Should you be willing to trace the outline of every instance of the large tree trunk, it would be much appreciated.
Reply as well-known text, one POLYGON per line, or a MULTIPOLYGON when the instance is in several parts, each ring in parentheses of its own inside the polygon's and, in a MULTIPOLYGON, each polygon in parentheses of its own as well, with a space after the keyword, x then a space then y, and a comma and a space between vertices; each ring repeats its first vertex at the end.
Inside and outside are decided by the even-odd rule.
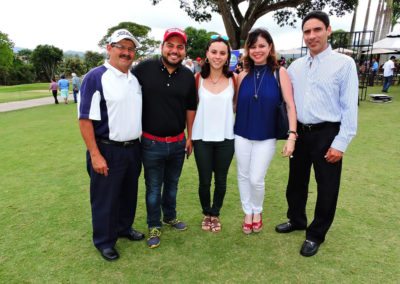
POLYGON ((371 0, 369 0, 368 3, 366 14, 364 22, 363 32, 362 36, 361 43, 364 44, 366 32, 368 27, 369 16, 371 3, 371 0))
POLYGON ((351 40, 354 46, 354 44, 355 40, 356 42, 354 31, 355 33, 355 25, 357 17, 358 1, 357 3, 354 10, 353 15, 350 31, 351 35, 352 35, 352 39, 351 40))
POLYGON ((392 5, 393 7, 393 0, 386 0, 386 7, 384 16, 384 20, 381 33, 380 35, 380 39, 384 38, 389 33, 391 26, 391 22, 393 14, 392 5))
POLYGON ((379 0, 375 17, 374 26, 373 31, 374 29, 374 42, 378 40, 379 37, 380 27, 382 20, 382 11, 384 2, 383 0, 379 0))

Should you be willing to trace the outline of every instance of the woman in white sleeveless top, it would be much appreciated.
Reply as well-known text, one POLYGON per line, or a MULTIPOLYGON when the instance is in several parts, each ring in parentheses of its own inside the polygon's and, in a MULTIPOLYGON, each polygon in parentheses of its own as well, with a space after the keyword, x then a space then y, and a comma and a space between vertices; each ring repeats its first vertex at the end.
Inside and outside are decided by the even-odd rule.
POLYGON ((224 198, 226 191, 227 176, 234 152, 234 135, 233 131, 234 121, 234 113, 233 109, 235 89, 235 81, 236 75, 229 71, 229 64, 231 54, 227 36, 213 35, 206 48, 206 57, 205 62, 200 73, 196 74, 196 82, 198 90, 198 106, 192 132, 192 139, 194 143, 194 153, 199 176, 199 196, 203 214, 202 229, 207 231, 218 232, 221 230, 221 223, 219 217, 224 198), (215 187, 214 194, 211 201, 211 182, 214 173, 215 187))

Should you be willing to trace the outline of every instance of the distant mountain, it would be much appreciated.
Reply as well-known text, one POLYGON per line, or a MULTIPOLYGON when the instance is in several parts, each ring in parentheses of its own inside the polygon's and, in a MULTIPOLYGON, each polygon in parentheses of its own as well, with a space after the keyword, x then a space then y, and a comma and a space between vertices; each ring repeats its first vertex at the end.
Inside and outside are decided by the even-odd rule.
MULTIPOLYGON (((73 57, 77 56, 81 58, 85 58, 84 57, 85 52, 77 51, 68 50, 63 52, 64 56, 69 57, 73 57)), ((27 48, 19 47, 14 47, 13 50, 14 53, 18 53, 20 50, 25 49, 27 48)))

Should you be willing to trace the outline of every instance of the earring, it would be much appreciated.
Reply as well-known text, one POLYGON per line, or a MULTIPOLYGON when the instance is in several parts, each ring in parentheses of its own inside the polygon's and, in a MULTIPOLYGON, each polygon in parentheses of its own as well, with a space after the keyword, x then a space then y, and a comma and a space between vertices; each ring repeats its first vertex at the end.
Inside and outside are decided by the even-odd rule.
POLYGON ((229 61, 227 60, 225 64, 227 66, 229 66, 229 61))
POLYGON ((205 63, 209 63, 208 58, 206 56, 205 63))

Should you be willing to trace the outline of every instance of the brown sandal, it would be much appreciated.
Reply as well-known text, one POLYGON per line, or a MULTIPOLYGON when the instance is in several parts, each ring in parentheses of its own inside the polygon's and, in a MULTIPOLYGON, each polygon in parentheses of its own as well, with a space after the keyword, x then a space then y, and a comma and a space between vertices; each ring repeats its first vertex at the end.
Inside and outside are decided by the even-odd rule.
POLYGON ((209 216, 204 216, 201 225, 202 230, 206 231, 210 231, 211 229, 211 217, 209 216))
POLYGON ((221 231, 221 225, 220 221, 218 217, 211 217, 211 232, 212 232, 216 233, 221 231))

